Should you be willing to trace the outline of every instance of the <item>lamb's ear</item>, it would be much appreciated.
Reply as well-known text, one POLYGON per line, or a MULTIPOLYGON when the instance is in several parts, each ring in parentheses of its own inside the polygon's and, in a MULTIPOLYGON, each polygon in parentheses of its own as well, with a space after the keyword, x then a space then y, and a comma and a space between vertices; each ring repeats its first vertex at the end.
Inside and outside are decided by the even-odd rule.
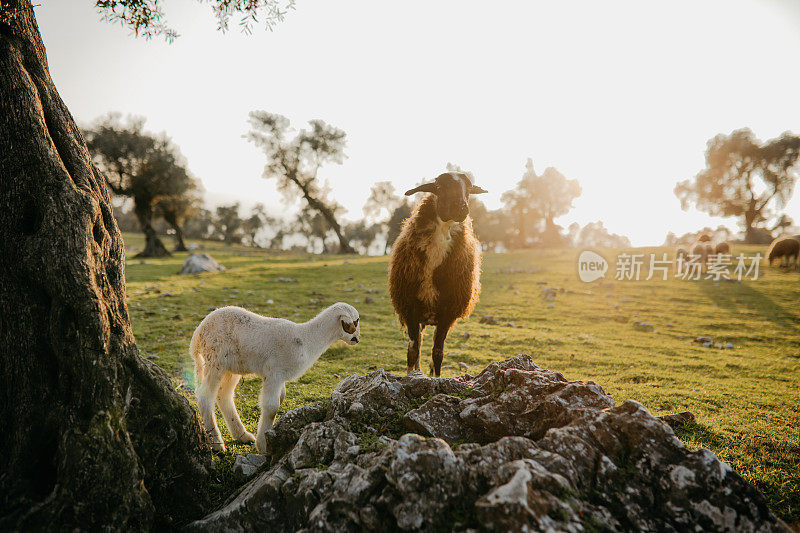
POLYGON ((437 187, 435 182, 428 182, 430 183, 425 183, 416 187, 405 192, 405 195, 408 196, 415 194, 419 192, 436 193, 437 187))
POLYGON ((473 185, 470 190, 470 194, 480 194, 487 193, 489 192, 480 187, 476 185, 473 185))
POLYGON ((349 334, 352 334, 356 332, 356 328, 354 324, 348 322, 342 319, 341 321, 342 327, 345 332, 349 334))

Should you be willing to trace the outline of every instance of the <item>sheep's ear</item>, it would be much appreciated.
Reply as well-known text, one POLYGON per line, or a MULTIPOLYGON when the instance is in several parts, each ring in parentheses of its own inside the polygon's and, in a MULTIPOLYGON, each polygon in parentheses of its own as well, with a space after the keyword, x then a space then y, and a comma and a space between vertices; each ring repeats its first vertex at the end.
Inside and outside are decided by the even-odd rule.
POLYGON ((489 192, 480 187, 476 185, 473 185, 470 190, 470 194, 480 194, 487 193, 489 192))
POLYGON ((421 192, 432 193, 436 193, 437 189, 437 186, 435 182, 428 182, 430 183, 425 183, 416 187, 405 192, 405 195, 408 196, 421 192))
POLYGON ((344 320, 341 320, 342 327, 345 332, 349 334, 351 334, 355 333, 356 329, 355 325, 344 320))

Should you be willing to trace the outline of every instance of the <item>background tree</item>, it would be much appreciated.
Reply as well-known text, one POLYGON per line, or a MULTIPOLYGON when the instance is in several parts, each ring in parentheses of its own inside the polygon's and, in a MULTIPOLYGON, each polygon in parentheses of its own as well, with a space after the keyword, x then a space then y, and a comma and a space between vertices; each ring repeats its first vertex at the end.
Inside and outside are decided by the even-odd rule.
POLYGON ((616 234, 611 234, 605 227, 602 221, 587 223, 577 234, 576 239, 573 246, 584 248, 588 247, 615 248, 627 248, 631 246, 630 240, 624 236, 616 234))
POLYGON ((525 173, 515 189, 503 193, 502 200, 513 221, 513 228, 517 235, 516 246, 526 247, 538 242, 547 245, 556 245, 563 244, 561 228, 554 223, 554 219, 567 213, 573 208, 572 201, 581 195, 581 189, 577 180, 569 180, 553 167, 548 167, 541 176, 536 175, 532 160, 528 159, 525 173))
POLYGON ((317 177, 319 169, 323 164, 331 162, 340 164, 344 158, 345 132, 327 124, 320 120, 313 120, 309 122, 310 129, 300 130, 294 137, 290 137, 291 133, 289 121, 283 116, 263 111, 252 111, 250 115, 251 130, 245 137, 262 149, 268 160, 263 173, 265 178, 273 178, 277 180, 279 189, 289 200, 299 196, 304 199, 308 207, 322 215, 330 228, 335 232, 340 244, 340 253, 355 253, 343 233, 334 213, 335 207, 325 201, 325 195, 317 177))
POLYGON ((359 252, 365 255, 369 253, 369 249, 383 228, 380 224, 372 224, 363 219, 362 220, 346 224, 344 230, 349 242, 354 244, 359 248, 359 252))
POLYGON ((141 228, 137 219, 129 202, 124 202, 113 205, 113 214, 119 228, 123 232, 141 232, 141 228))
POLYGON ((214 216, 212 212, 207 209, 199 207, 193 216, 185 221, 183 228, 185 236, 189 238, 198 239, 207 239, 212 238, 214 230, 214 216))
POLYGON ((244 222, 239 214, 240 203, 238 202, 225 206, 218 206, 216 209, 216 216, 214 220, 214 224, 215 230, 220 239, 229 245, 234 244, 241 244, 244 235, 243 230, 243 226, 244 222))
POLYGON ((151 257, 170 255, 159 238, 153 226, 156 204, 169 197, 179 197, 189 192, 194 183, 185 167, 178 149, 165 137, 156 137, 143 131, 144 120, 140 118, 130 119, 126 125, 117 114, 111 114, 97 122, 95 126, 84 132, 85 139, 98 167, 106 177, 108 185, 115 194, 133 198, 134 210, 145 236, 145 248, 138 256, 151 257))
POLYGON ((157 215, 162 217, 167 224, 173 229, 175 237, 175 251, 187 251, 184 239, 184 225, 186 221, 196 216, 199 211, 202 204, 202 199, 200 195, 200 183, 196 180, 190 180, 188 189, 183 194, 167 196, 160 198, 156 205, 156 211, 157 215))
POLYGON ((412 211, 412 207, 410 202, 407 198, 403 198, 399 206, 396 207, 391 216, 388 222, 388 228, 387 232, 385 253, 394 243, 399 236, 402 229, 402 225, 405 220, 411 216, 412 211))
MULTIPOLYGON (((0 7, 0 176, 0 323, 0 417, 5 423, 0 439, 0 530, 139 530, 171 528, 203 512, 209 501, 204 489, 212 459, 193 409, 172 387, 169 377, 154 364, 140 357, 131 330, 125 296, 124 247, 105 180, 93 162, 81 134, 49 75, 45 51, 30 0, 1 0, 0 7)), ((106 0, 95 3, 101 11, 134 25, 136 33, 151 31, 156 20, 142 8, 156 6, 155 0, 137 2, 106 0)), ((244 1, 210 0, 220 15, 247 8, 244 1)), ((262 13, 274 1, 245 2, 262 13)))
POLYGON ((719 134, 708 142, 706 153, 706 167, 693 178, 678 183, 674 191, 685 211, 692 205, 713 216, 732 217, 741 217, 741 224, 745 233, 745 242, 754 243, 758 241, 758 229, 765 221, 776 216, 776 209, 782 209, 790 198, 798 173, 797 163, 800 156, 800 138, 788 132, 775 139, 761 143, 749 128, 733 131, 730 135, 719 134))
POLYGON ((370 194, 363 208, 364 215, 376 224, 376 239, 378 234, 383 234, 385 241, 384 254, 386 254, 390 245, 388 237, 390 222, 394 211, 404 202, 404 198, 395 193, 395 189, 391 182, 387 181, 374 182, 370 189, 370 194))
POLYGON ((258 247, 257 236, 260 231, 267 225, 274 225, 274 219, 267 214, 265 206, 261 203, 257 203, 253 208, 249 217, 243 220, 242 225, 242 231, 244 235, 246 245, 254 247, 258 247))
POLYGON ((470 197, 470 215, 473 221, 473 228, 477 237, 484 249, 489 250, 497 250, 499 246, 510 247, 510 241, 511 234, 510 232, 511 222, 505 209, 489 210, 479 199, 474 197, 470 197))

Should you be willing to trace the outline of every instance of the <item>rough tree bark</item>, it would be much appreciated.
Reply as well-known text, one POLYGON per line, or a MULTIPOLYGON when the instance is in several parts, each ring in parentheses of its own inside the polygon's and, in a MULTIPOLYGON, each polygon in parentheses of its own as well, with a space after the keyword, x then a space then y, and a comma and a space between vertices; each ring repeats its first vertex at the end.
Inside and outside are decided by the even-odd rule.
POLYGON ((0 530, 103 529, 143 530, 155 526, 164 527, 198 515, 207 501, 203 490, 210 466, 210 453, 193 410, 185 399, 175 392, 166 374, 139 355, 130 327, 126 305, 123 246, 104 180, 94 167, 78 127, 56 91, 49 74, 45 52, 29 0, 0 0, 0 421, 0 530))
POLYGON ((153 211, 151 203, 143 200, 138 201, 134 200, 134 212, 139 222, 145 237, 145 249, 135 257, 159 257, 170 256, 171 254, 166 248, 158 236, 152 225, 153 211))

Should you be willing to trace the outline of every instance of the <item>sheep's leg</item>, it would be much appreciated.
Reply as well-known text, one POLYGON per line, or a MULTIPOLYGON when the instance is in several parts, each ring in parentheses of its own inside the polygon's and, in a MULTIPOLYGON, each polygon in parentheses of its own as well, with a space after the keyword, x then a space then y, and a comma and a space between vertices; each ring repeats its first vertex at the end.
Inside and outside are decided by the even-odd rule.
POLYGON ((215 401, 222 377, 220 372, 216 369, 206 367, 204 379, 197 390, 198 407, 205 430, 208 436, 213 450, 220 452, 225 451, 225 445, 218 427, 215 414, 215 401))
POLYGON ((283 397, 285 396, 285 383, 269 379, 264 379, 260 393, 259 400, 261 411, 259 419, 256 440, 256 446, 259 452, 264 453, 266 450, 266 431, 272 427, 283 397))
POLYGON ((407 358, 407 373, 410 374, 413 372, 420 372, 420 355, 422 336, 422 326, 415 320, 413 320, 408 322, 407 328, 410 341, 408 345, 407 358))
POLYGON ((435 330, 434 339, 434 343, 432 351, 432 358, 430 370, 433 377, 440 377, 441 366, 443 359, 443 353, 445 340, 453 323, 452 321, 446 322, 440 321, 435 330))
POLYGON ((226 372, 221 381, 221 384, 217 398, 217 404, 225 420, 227 426, 232 436, 239 442, 247 444, 251 444, 255 442, 255 438, 251 433, 247 431, 242 422, 239 415, 234 402, 234 391, 242 375, 226 372))

